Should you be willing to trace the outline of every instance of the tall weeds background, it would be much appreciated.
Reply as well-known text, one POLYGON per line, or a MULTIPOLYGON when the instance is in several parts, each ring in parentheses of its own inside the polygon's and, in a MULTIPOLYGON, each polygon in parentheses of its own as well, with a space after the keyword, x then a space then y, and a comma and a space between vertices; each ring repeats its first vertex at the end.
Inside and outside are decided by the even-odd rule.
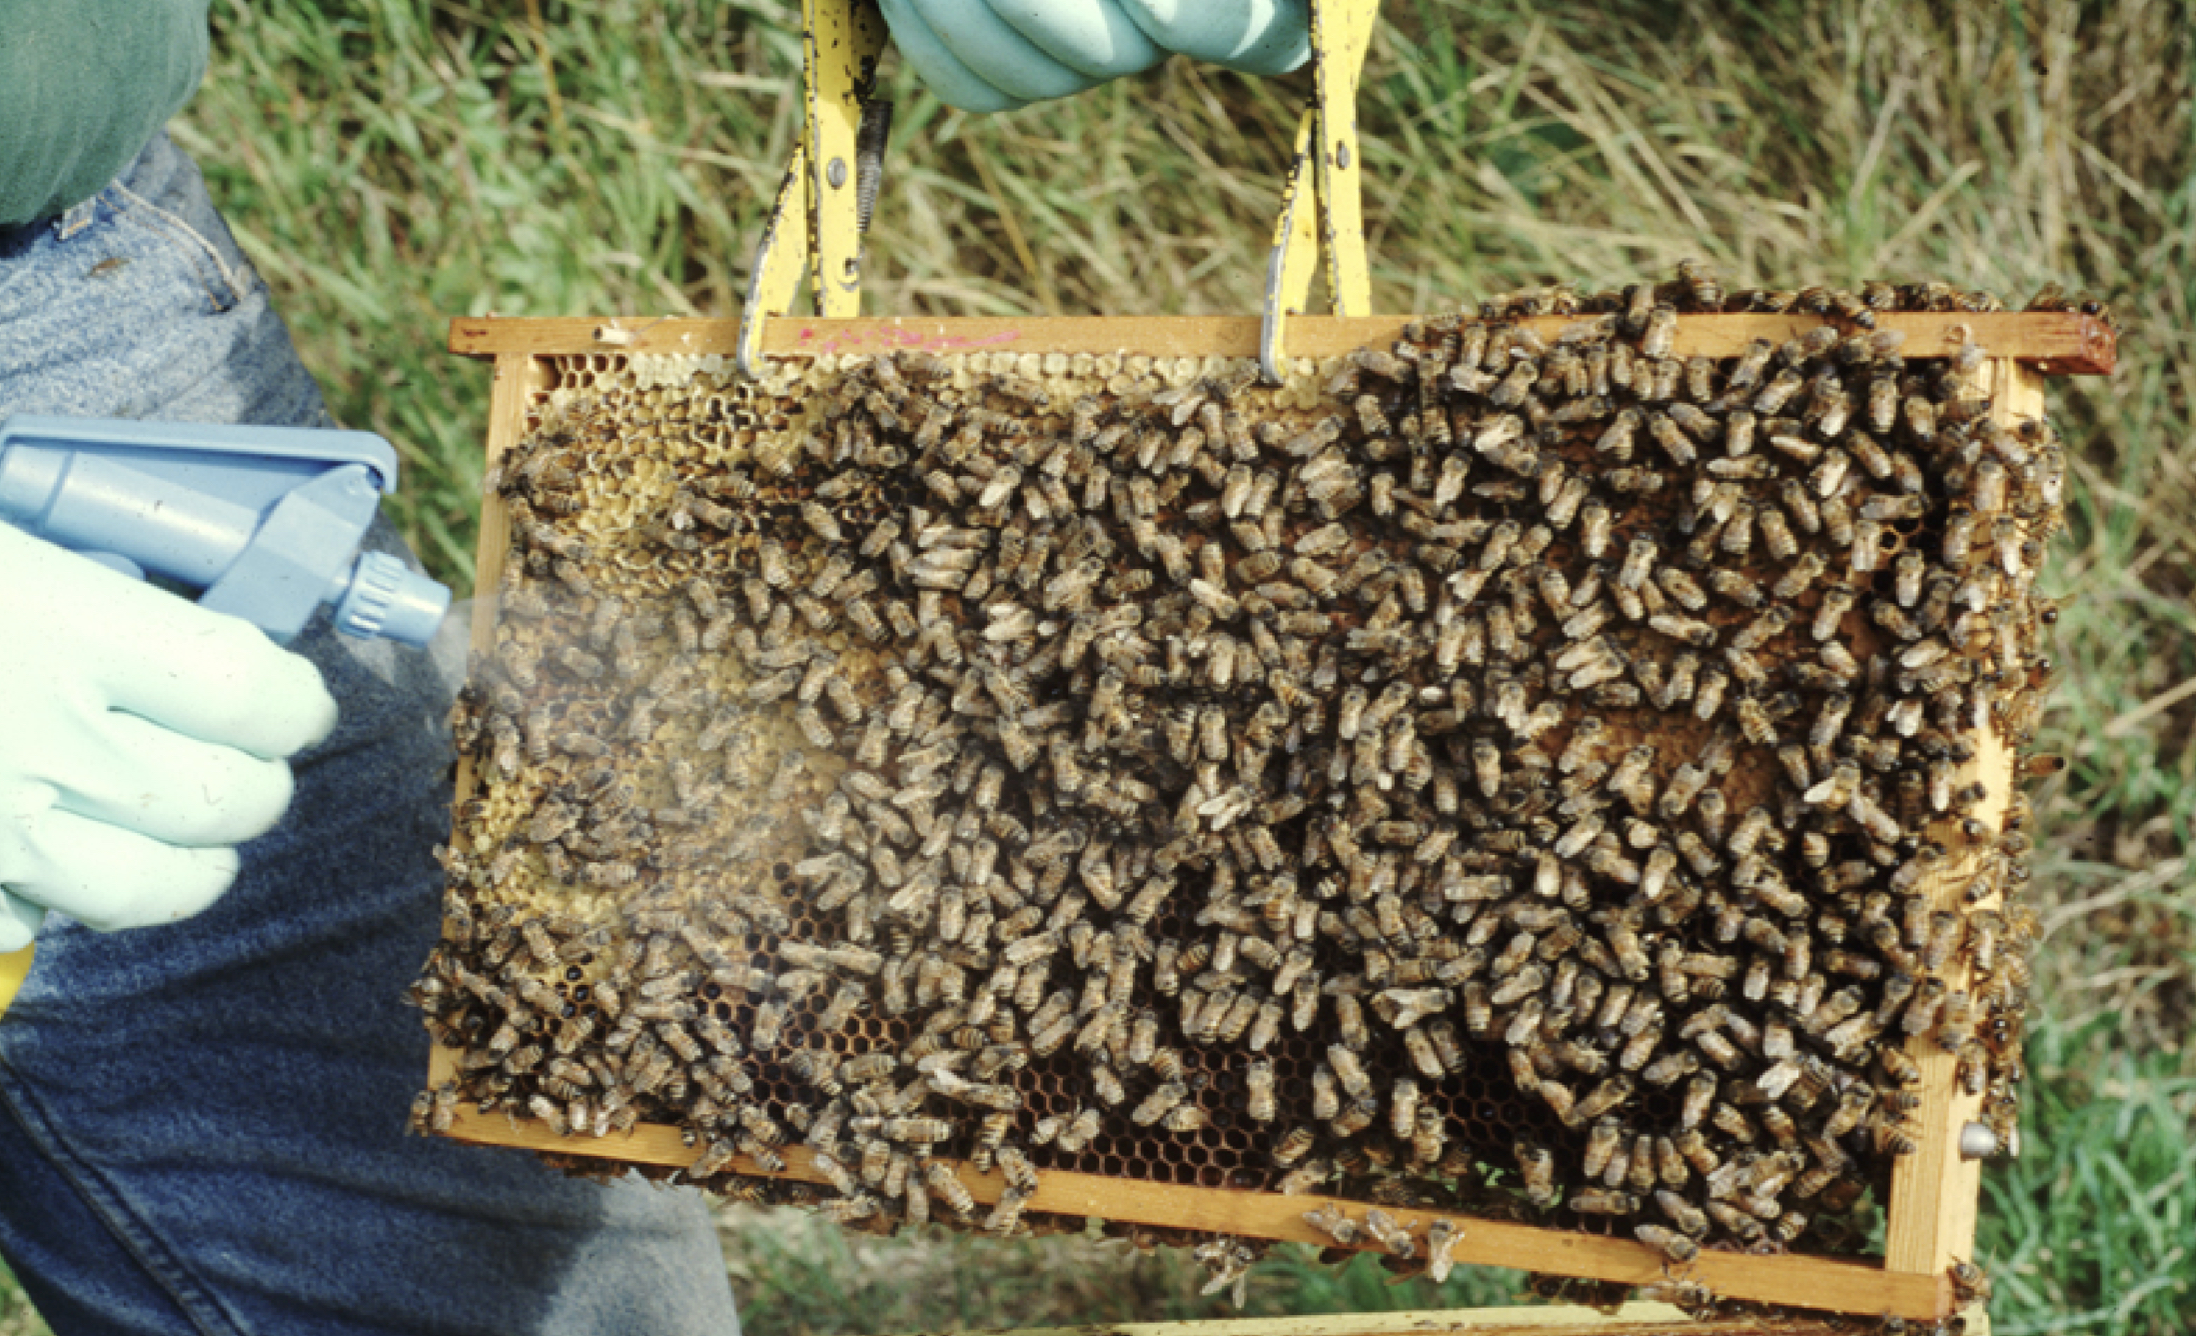
MULTIPOLYGON (((2196 995, 2196 748, 2196 448, 2188 391, 2196 350, 2196 128, 2188 106, 2196 60, 2186 0, 1594 0, 1387 0, 1360 97, 1376 306, 1425 313, 1555 279, 1622 284, 1700 254, 1740 285, 1934 276, 2022 299, 2048 280, 2108 297, 2124 322, 2122 363, 2112 379, 2057 381, 2053 407, 2075 457, 2069 531, 2055 546, 2042 584, 2066 601, 2045 744, 2073 763, 2036 793, 2043 834, 2033 894, 2044 916, 2023 1158, 1989 1169, 1979 1258, 1995 1275, 1998 1332, 2173 1333, 2196 1322, 2196 1056, 2187 1042, 2196 995)), ((258 6, 215 0, 215 67, 174 133, 200 160, 343 420, 395 440, 409 469, 400 518, 439 574, 470 581, 488 374, 439 351, 452 314, 736 314, 759 224, 797 125, 798 7, 787 0, 347 0, 258 6)), ((900 112, 866 272, 871 312, 1120 314, 1253 311, 1304 75, 1264 83, 1175 60, 1152 75, 1006 116, 974 119, 943 108, 887 64, 900 112)), ((1072 1239, 1006 1243, 933 1233, 889 1241, 845 1234, 800 1216, 732 1209, 721 1218, 735 1288, 754 1336, 1218 1315, 1186 1261, 1072 1239)), ((1251 1312, 1316 1312, 1500 1301, 1520 1287, 1510 1272, 1391 1287, 1363 1263, 1338 1276, 1285 1249, 1253 1276, 1251 1312)), ((0 1278, 0 1334, 43 1330, 0 1278)))

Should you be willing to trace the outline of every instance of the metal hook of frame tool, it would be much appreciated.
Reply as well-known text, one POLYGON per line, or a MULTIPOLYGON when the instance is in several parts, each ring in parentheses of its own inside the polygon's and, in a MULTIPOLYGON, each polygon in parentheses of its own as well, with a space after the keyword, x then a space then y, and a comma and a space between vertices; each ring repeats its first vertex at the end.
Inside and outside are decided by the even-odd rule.
POLYGON ((804 276, 810 277, 816 313, 827 318, 859 315, 862 239, 875 197, 892 105, 869 96, 888 30, 875 0, 803 0, 803 128, 758 247, 739 327, 736 358, 741 374, 752 378, 762 371, 762 334, 767 318, 789 314, 804 276))
POLYGON ((1304 312, 1317 259, 1325 256, 1334 314, 1345 316, 1370 315, 1370 287, 1362 224, 1356 102, 1360 75, 1380 0, 1309 0, 1315 86, 1311 102, 1300 122, 1268 267, 1260 342, 1260 365, 1268 383, 1281 383, 1286 359, 1285 319, 1304 312))

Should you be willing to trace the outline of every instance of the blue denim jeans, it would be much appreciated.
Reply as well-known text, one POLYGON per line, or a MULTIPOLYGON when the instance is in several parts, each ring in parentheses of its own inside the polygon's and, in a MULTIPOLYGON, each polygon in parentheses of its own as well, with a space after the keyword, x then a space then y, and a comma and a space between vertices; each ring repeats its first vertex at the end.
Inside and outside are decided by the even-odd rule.
MULTIPOLYGON (((424 1081, 429 1040, 402 996, 439 930, 439 877, 430 849, 447 829, 451 756, 442 719, 453 687, 422 653, 333 635, 324 616, 293 644, 319 667, 343 712, 333 736, 295 760, 295 803, 277 830, 245 847, 236 886, 203 915, 177 925, 100 935, 53 915, 39 939, 35 969, 0 1027, 0 1251, 56 1332, 737 1332, 737 1319, 713 1226, 698 1193, 564 1179, 524 1154, 406 1136, 407 1108, 424 1081)), ((0 411, 326 426, 329 417, 259 279, 210 205, 197 167, 162 136, 105 192, 56 221, 0 231, 0 411)), ((371 542, 403 551, 384 523, 371 542)))

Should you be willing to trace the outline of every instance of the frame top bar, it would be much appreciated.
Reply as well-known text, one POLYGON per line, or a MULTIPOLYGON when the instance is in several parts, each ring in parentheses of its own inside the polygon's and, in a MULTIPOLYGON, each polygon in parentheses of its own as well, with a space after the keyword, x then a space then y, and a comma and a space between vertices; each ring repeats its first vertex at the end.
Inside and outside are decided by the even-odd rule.
MULTIPOLYGON (((1133 352, 1159 356, 1256 357, 1261 323, 1255 316, 1027 317, 899 317, 831 319, 785 316, 769 321, 763 351, 777 357, 874 354, 901 351, 1075 353, 1133 352)), ((2105 375, 2117 364, 2117 336, 2102 318, 2073 312, 1907 313, 1880 315, 1878 327, 1906 333, 1901 355, 1910 360, 1950 356, 1972 341, 1990 356, 2035 363, 2045 375, 2105 375)), ((502 354, 569 355, 612 353, 732 356, 737 345, 737 320, 550 317, 454 317, 447 347, 455 354, 486 358, 502 354)), ((1681 315, 1672 355, 1735 358, 1756 338, 1780 343, 1819 325, 1845 326, 1837 319, 1787 314, 1681 315)), ((1297 316, 1290 321, 1290 351, 1294 356, 1325 357, 1394 341, 1413 316, 1297 316)), ((1584 317, 1537 317, 1519 321, 1550 338, 1584 317)))

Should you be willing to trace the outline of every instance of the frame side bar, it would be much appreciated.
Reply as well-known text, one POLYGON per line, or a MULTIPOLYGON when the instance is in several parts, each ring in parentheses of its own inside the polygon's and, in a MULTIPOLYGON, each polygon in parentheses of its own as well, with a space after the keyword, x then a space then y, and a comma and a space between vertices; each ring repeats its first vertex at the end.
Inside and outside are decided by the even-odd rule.
MULTIPOLYGON (((538 357, 521 351, 495 354, 484 468, 490 470, 523 439, 537 396, 548 387, 551 372, 538 357)), ((484 652, 493 646, 504 560, 509 548, 509 516, 500 496, 491 491, 484 493, 477 541, 473 607, 469 643, 473 649, 484 652)), ((473 760, 469 755, 459 757, 454 802, 461 803, 471 796, 474 787, 473 760)))
MULTIPOLYGON (((1901 1273, 1942 1273, 1956 1261, 1971 1259, 1979 1206, 1980 1162, 1961 1157, 1958 1144, 1962 1127, 1980 1117, 1982 1096, 1966 1094, 1958 1084, 1958 1059, 1926 1035, 1907 1042, 1907 1052, 1922 1071, 1915 1152, 1895 1160, 1887 1209, 1886 1267, 1901 1273)), ((1995 833, 2001 831, 2011 798, 2014 759, 1993 727, 1976 730, 1976 755, 1959 776, 1961 782, 1981 781, 1986 792, 1974 815, 1995 833)), ((1991 419, 2006 426, 2044 414, 2042 378, 2034 368, 2007 359, 1988 362, 1983 371, 1995 379, 1991 419)), ((1919 888, 1937 909, 1965 915, 1998 906, 1997 894, 1971 904, 1967 895, 1983 852, 1971 845, 1919 888)), ((1945 981, 1954 988, 1970 987, 1970 970, 1963 964, 1945 981)), ((1964 837, 1952 829, 1933 833, 1948 848, 1959 848, 1964 837)))

